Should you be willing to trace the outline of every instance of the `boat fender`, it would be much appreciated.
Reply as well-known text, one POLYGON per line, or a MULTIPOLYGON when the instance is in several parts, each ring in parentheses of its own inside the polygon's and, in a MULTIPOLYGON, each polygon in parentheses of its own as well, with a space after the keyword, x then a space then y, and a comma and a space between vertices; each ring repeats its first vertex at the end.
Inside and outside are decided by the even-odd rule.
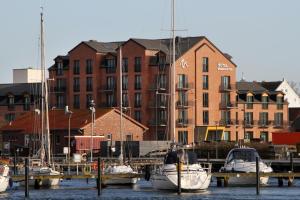
POLYGON ((91 166, 90 165, 86 165, 85 167, 84 165, 83 171, 84 175, 87 175, 91 173, 91 166))
POLYGON ((150 169, 150 165, 146 165, 145 172, 145 180, 148 181, 150 180, 151 174, 150 169))

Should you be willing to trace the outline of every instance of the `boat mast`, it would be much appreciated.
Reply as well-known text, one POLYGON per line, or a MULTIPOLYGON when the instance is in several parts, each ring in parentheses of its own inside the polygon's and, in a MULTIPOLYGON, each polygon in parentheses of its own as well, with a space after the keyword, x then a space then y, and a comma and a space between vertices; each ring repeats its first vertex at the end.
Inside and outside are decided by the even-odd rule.
POLYGON ((119 77, 120 81, 119 83, 120 91, 120 153, 119 158, 121 162, 122 165, 123 163, 123 135, 122 131, 123 127, 122 120, 122 114, 123 116, 122 107, 123 100, 122 91, 122 63, 123 65, 122 60, 122 44, 120 47, 119 64, 120 62, 119 67, 119 73, 120 79, 119 77))
POLYGON ((175 78, 176 74, 175 63, 175 0, 172 0, 172 17, 171 21, 172 41, 172 64, 170 68, 170 77, 171 81, 170 88, 170 93, 171 97, 170 102, 170 132, 173 137, 173 141, 174 143, 176 139, 175 120, 175 100, 176 96, 175 87, 175 78))
POLYGON ((42 7, 41 18, 41 61, 42 81, 42 127, 42 134, 43 134, 42 138, 42 143, 43 147, 46 143, 47 151, 46 150, 47 155, 47 159, 48 165, 51 165, 51 161, 50 144, 50 134, 49 127, 48 108, 48 89, 46 77, 45 62, 44 40, 44 36, 43 17, 43 9, 42 7), (45 136, 47 137, 46 140, 46 142, 44 138, 45 136), (45 117, 44 115, 45 113, 45 117), (45 128, 45 132, 44 131, 45 128))

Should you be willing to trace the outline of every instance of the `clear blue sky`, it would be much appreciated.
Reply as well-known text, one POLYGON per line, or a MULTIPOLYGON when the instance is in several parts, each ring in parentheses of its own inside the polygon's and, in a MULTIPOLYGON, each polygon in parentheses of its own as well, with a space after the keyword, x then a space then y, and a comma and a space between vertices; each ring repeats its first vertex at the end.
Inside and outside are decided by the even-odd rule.
MULTIPOLYGON (((164 30, 170 28, 170 0, 54 0, 0 0, 0 66, 1 70, 0 77, 0 83, 12 82, 12 69, 38 65, 38 53, 39 19, 41 1, 44 7, 46 39, 46 63, 49 68, 53 63, 53 59, 58 55, 66 53, 81 41, 92 39, 100 41, 109 41, 126 40, 131 37, 140 38, 154 38, 169 37, 170 33, 164 30)), ((205 35, 223 51, 233 56, 233 60, 238 66, 237 75, 239 80, 243 71, 246 80, 280 80, 285 77, 289 81, 300 82, 300 0, 294 0, 197 0, 177 0, 176 13, 176 24, 178 28, 188 29, 188 31, 177 33, 182 36, 190 36, 205 35)))

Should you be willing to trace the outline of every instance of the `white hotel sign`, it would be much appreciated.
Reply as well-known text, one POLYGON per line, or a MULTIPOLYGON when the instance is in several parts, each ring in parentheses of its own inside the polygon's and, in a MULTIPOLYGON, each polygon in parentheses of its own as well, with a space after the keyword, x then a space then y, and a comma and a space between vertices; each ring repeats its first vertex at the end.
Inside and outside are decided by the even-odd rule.
POLYGON ((227 64, 219 63, 218 62, 217 69, 220 71, 232 71, 233 70, 231 66, 230 68, 227 64))

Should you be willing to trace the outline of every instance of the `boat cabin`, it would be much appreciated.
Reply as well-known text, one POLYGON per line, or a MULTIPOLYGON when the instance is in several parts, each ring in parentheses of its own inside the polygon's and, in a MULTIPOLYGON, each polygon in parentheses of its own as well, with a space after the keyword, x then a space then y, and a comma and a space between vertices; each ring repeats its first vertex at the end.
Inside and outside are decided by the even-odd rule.
POLYGON ((256 150, 257 149, 251 148, 235 148, 237 149, 232 149, 229 153, 226 159, 226 162, 229 163, 233 161, 234 160, 238 160, 246 162, 256 162, 256 157, 258 157, 260 161, 260 159, 259 155, 256 150))
POLYGON ((196 153, 192 152, 176 151, 171 151, 167 153, 164 160, 164 164, 176 164, 178 160, 179 158, 180 160, 180 162, 184 164, 196 164, 197 162, 197 157, 196 153))

